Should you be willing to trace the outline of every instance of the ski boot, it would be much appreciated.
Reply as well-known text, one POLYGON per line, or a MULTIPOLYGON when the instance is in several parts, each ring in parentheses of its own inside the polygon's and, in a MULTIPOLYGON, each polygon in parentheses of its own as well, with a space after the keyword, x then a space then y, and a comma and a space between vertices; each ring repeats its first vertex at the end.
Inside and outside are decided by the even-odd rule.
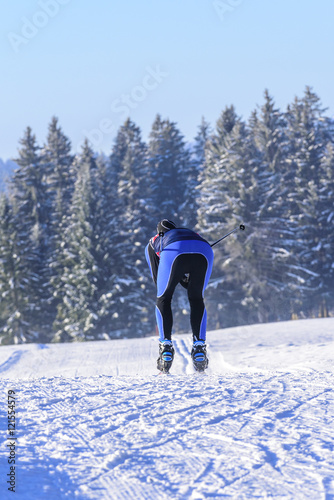
POLYGON ((192 348, 191 355, 193 362, 194 369, 199 372, 204 372, 204 370, 208 367, 208 363, 209 361, 207 357, 206 351, 206 347, 205 342, 200 340, 201 341, 195 341, 192 348))
POLYGON ((171 368, 174 356, 174 348, 171 341, 167 340, 165 340, 159 343, 159 357, 157 360, 157 368, 163 373, 169 373, 170 368, 171 368))

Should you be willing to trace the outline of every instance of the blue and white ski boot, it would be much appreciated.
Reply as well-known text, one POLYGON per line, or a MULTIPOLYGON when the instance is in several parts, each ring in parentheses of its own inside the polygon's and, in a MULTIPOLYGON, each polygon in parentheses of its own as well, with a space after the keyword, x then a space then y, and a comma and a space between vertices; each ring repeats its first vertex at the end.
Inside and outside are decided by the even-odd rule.
POLYGON ((168 340, 163 340, 165 341, 159 342, 159 357, 157 361, 157 368, 163 373, 169 373, 169 371, 172 365, 174 356, 174 348, 172 342, 168 340))
POLYGON ((199 372, 204 372, 204 371, 208 366, 208 362, 209 362, 206 351, 206 345, 204 341, 200 340, 201 341, 195 341, 192 348, 191 355, 193 362, 194 369, 199 372))

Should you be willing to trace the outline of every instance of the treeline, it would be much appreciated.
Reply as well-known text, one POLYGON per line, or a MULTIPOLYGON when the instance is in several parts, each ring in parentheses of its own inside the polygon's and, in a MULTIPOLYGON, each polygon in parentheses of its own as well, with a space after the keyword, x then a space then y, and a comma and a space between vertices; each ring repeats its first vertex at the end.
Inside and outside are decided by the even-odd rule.
MULTIPOLYGON (((59 125, 57 118, 51 120, 45 145, 39 146, 31 129, 27 128, 21 141, 16 163, 18 167, 0 201, 0 336, 2 344, 28 342, 57 342, 151 335, 155 329, 154 309, 155 291, 144 256, 144 247, 155 231, 157 221, 164 217, 174 220, 178 225, 194 228, 211 242, 240 223, 246 224, 246 231, 230 237, 215 248, 214 270, 206 296, 209 328, 291 319, 297 317, 327 316, 334 307, 334 121, 326 116, 317 95, 307 86, 303 98, 298 98, 283 112, 276 108, 270 95, 265 92, 263 105, 254 111, 247 122, 238 116, 233 106, 224 108, 213 131, 204 118, 192 145, 187 144, 175 123, 157 116, 146 144, 142 139, 140 129, 129 119, 120 127, 109 157, 95 154, 86 140, 79 155, 71 154, 71 144, 59 125)), ((176 293, 173 306, 175 331, 190 330, 187 299, 183 289, 176 293)))

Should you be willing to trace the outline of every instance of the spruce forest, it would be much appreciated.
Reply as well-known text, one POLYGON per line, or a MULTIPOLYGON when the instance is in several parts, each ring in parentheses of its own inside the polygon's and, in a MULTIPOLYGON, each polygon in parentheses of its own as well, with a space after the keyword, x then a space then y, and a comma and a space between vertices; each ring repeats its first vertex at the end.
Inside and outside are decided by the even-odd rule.
MULTIPOLYGON (((208 314, 208 330, 253 323, 328 316, 334 312, 334 123, 311 88, 306 87, 303 97, 296 97, 284 112, 277 108, 273 99, 266 90, 263 101, 245 122, 231 105, 221 112, 214 129, 203 119, 193 143, 187 144, 176 123, 157 115, 146 144, 142 138, 140 128, 129 119, 119 129, 109 156, 95 153, 86 139, 79 155, 72 154, 71 143, 55 117, 50 122, 45 144, 39 145, 30 126, 24 131, 15 160, 18 166, 0 198, 0 343, 5 344, 32 342, 61 342, 145 336, 155 334, 155 290, 145 258, 144 248, 155 233, 157 222, 166 216, 179 226, 193 228, 211 243, 241 223, 245 224, 247 230, 235 233, 214 248, 215 258, 213 272, 205 297, 208 314)), ((190 332, 189 311, 186 291, 178 286, 173 300, 174 332, 190 332)))

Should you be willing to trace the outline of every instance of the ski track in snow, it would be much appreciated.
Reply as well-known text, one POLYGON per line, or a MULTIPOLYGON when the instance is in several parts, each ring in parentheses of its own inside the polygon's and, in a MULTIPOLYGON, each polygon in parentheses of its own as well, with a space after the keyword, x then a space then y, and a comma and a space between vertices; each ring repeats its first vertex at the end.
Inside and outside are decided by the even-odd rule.
POLYGON ((175 359, 170 376, 156 375, 157 340, 148 338, 107 343, 91 343, 84 357, 85 345, 39 346, 9 346, 0 348, 0 366, 2 393, 1 407, 5 407, 8 388, 17 390, 17 493, 6 492, 4 484, 8 470, 6 446, 7 430, 6 408, 0 415, 1 446, 0 453, 0 499, 111 499, 115 500, 152 499, 194 500, 227 498, 240 499, 261 498, 334 500, 334 432, 333 373, 334 319, 285 323, 285 333, 277 337, 278 324, 239 328, 209 334, 210 369, 204 374, 194 374, 190 358, 191 335, 175 336, 175 359), (144 375, 136 374, 133 362, 140 360, 146 350, 144 375), (126 362, 131 375, 124 375, 126 362), (113 364, 113 351, 117 357, 113 364), (35 360, 40 359, 39 369, 35 360))

